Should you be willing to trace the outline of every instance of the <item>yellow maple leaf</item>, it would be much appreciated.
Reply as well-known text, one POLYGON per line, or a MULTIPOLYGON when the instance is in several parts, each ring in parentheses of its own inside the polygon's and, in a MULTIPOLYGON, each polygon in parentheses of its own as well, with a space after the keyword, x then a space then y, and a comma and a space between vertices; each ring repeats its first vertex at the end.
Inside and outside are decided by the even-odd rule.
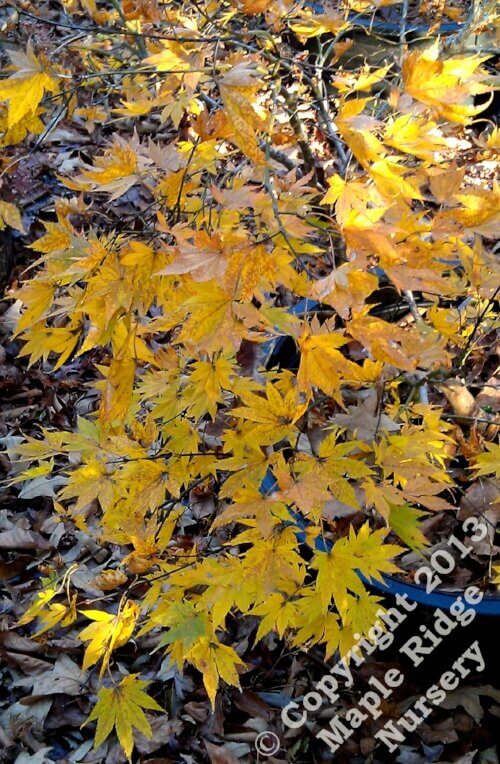
POLYGON ((304 327, 303 333, 298 339, 301 357, 297 378, 298 385, 300 390, 311 396, 313 385, 342 403, 340 387, 343 380, 355 381, 361 379, 359 367, 345 358, 337 349, 349 341, 345 337, 337 333, 312 334, 308 327, 304 327))
POLYGON ((82 610, 81 613, 94 622, 83 629, 78 636, 83 641, 89 641, 84 654, 83 666, 84 670, 95 664, 102 658, 102 663, 99 676, 101 678, 109 664, 112 652, 127 642, 133 633, 140 610, 138 606, 131 601, 126 601, 116 616, 105 611, 89 610, 82 610))
POLYGON ((313 14, 310 9, 303 9, 289 25, 293 32, 300 38, 308 39, 320 36, 326 34, 331 34, 335 36, 343 29, 349 26, 345 14, 325 5, 321 14, 313 14))
POLYGON ((293 386, 283 394, 269 381, 266 386, 266 399, 258 396, 251 392, 244 393, 243 398, 246 406, 233 409, 232 414, 247 421, 255 423, 250 432, 261 445, 270 445, 296 434, 297 430, 295 425, 307 408, 307 403, 298 401, 298 390, 293 386))
POLYGON ((404 199, 409 201, 413 199, 423 199, 419 189, 419 184, 423 182, 419 180, 418 175, 410 173, 407 167, 398 164, 398 160, 394 158, 384 158, 374 162, 367 168, 381 194, 386 198, 394 200, 404 199))
POLYGON ((109 192, 111 200, 117 199, 140 180, 141 172, 147 165, 147 160, 138 156, 139 141, 136 136, 128 142, 119 136, 115 135, 112 145, 102 155, 95 158, 93 166, 84 166, 84 171, 74 178, 64 180, 66 186, 73 190, 85 191, 90 189, 109 192))
POLYGON ((351 336, 361 342, 368 348, 375 359, 404 370, 410 371, 418 368, 429 368, 443 361, 446 356, 445 350, 446 340, 430 327, 424 326, 420 332, 420 326, 404 329, 372 316, 364 316, 353 319, 349 324, 348 331, 351 336))
POLYGON ((367 578, 382 581, 381 573, 398 572, 398 567, 391 561, 393 557, 402 552, 403 548, 397 545, 383 543, 388 531, 384 529, 371 532, 368 523, 364 523, 357 535, 352 525, 348 536, 338 540, 329 552, 316 551, 313 565, 318 571, 316 591, 326 609, 333 599, 345 625, 352 623, 352 598, 349 593, 356 595, 366 601, 366 606, 370 606, 367 592, 360 578, 359 572, 367 578))
MULTIPOLYGON (((358 180, 346 181, 336 174, 328 179, 329 188, 321 201, 324 204, 335 204, 336 218, 341 228, 353 217, 351 213, 354 211, 358 220, 362 220, 366 225, 370 225, 378 220, 386 210, 387 204, 374 186, 368 186, 366 180, 362 182, 358 180)), ((330 277, 336 280, 335 272, 330 277)))
POLYGON ((472 187, 463 188, 464 193, 456 193, 452 198, 461 205, 455 208, 440 211, 436 216, 434 221, 433 230, 440 233, 446 232, 451 225, 451 230, 465 228, 484 236, 494 238, 498 233, 500 222, 500 186, 495 182, 492 189, 472 187))
POLYGON ((39 617, 44 610, 49 604, 54 597, 62 591, 63 586, 55 582, 48 578, 41 580, 44 589, 37 593, 31 605, 24 613, 17 623, 17 625, 24 625, 39 617))
POLYGON ((495 474, 496 478, 500 480, 500 444, 484 442, 485 447, 487 450, 476 456, 474 468, 476 476, 492 474, 495 474))
POLYGON ((273 592, 267 597, 265 601, 252 609, 249 614, 262 616, 255 639, 255 644, 272 630, 275 630, 281 638, 287 629, 295 623, 299 612, 297 603, 289 597, 294 592, 291 586, 290 591, 284 592, 273 592))
POLYGON ((312 297, 332 306, 343 319, 354 317, 363 311, 367 297, 377 288, 378 282, 376 275, 367 272, 360 269, 356 262, 348 262, 334 269, 328 276, 313 283, 311 290, 312 297))
POLYGON ((41 357, 46 361, 51 353, 59 354, 59 358, 54 366, 54 370, 60 367, 72 353, 78 341, 81 327, 78 327, 79 331, 75 331, 71 326, 65 327, 48 327, 44 324, 39 322, 22 335, 22 339, 27 339, 26 343, 19 352, 19 356, 30 356, 29 366, 30 366, 41 357))
POLYGON ((162 48, 159 52, 152 55, 145 59, 144 63, 152 65, 160 72, 172 72, 177 73, 190 72, 193 68, 202 66, 203 55, 200 60, 199 48, 193 50, 177 42, 165 39, 162 43, 162 48))
POLYGON ((345 4, 348 8, 354 11, 366 13, 368 11, 377 11, 380 7, 384 7, 399 3, 399 0, 347 0, 345 4))
POLYGON ((369 66, 366 64, 360 72, 356 71, 354 74, 348 73, 344 73, 332 77, 332 83, 338 91, 342 94, 360 91, 367 91, 371 90, 372 86, 383 81, 391 66, 389 65, 371 71, 369 66))
POLYGON ((254 599, 265 599, 273 590, 281 590, 290 580, 302 585, 305 575, 303 562, 298 551, 296 529, 291 526, 278 527, 270 538, 264 540, 255 520, 248 519, 245 524, 251 527, 239 534, 231 543, 238 544, 251 543, 252 547, 245 553, 242 563, 242 568, 246 580, 257 588, 258 594, 254 599))
POLYGON ((62 626, 67 626, 75 622, 77 617, 76 607, 77 595, 73 595, 67 604, 61 603, 50 603, 47 609, 38 613, 38 617, 43 626, 34 633, 33 637, 37 637, 49 630, 54 629, 59 623, 62 626))
MULTIPOLYGON (((38 115, 32 112, 23 119, 10 128, 8 126, 8 107, 0 107, 0 134, 2 134, 0 138, 0 148, 17 144, 23 141, 30 132, 37 135, 44 131, 45 125, 38 115)), ((38 108, 37 112, 43 111, 38 108)))
POLYGON ((422 531, 420 527, 420 519, 426 517, 426 513, 405 503, 405 504, 397 506, 393 504, 390 509, 389 520, 389 524, 392 529, 404 543, 408 545, 412 550, 417 551, 422 550, 429 543, 422 531))
POLYGON ((177 341, 191 344, 196 343, 198 348, 202 348, 209 352, 221 350, 227 351, 230 347, 236 349, 240 346, 241 340, 247 333, 244 323, 239 318, 235 311, 236 304, 226 292, 212 279, 211 281, 199 284, 194 295, 188 297, 184 302, 183 309, 191 314, 184 323, 177 341))
POLYGON ((240 665, 243 669, 246 665, 233 649, 218 642, 215 637, 201 637, 194 647, 186 655, 186 659, 196 667, 203 675, 203 681, 213 708, 214 707, 217 690, 221 680, 240 689, 240 684, 236 667, 240 665))
POLYGON ((298 630, 291 643, 295 646, 302 646, 308 642, 313 644, 320 643, 325 643, 325 657, 327 661, 339 647, 341 630, 338 615, 324 608, 315 590, 311 588, 303 591, 297 601, 297 615, 293 627, 298 630))
POLYGON ((430 120, 425 116, 420 116, 413 114, 403 114, 390 118, 385 126, 384 137, 384 142, 402 152, 422 159, 428 162, 435 162, 437 152, 442 151, 448 144, 449 139, 444 136, 434 121, 430 120))
POLYGON ((25 233, 23 226, 19 209, 13 204, 0 200, 0 230, 4 230, 7 225, 23 233, 25 233))
POLYGON ((77 566, 71 566, 59 582, 55 573, 41 581, 43 588, 35 597, 31 605, 19 620, 17 626, 25 625, 36 619, 40 620, 42 627, 32 636, 36 637, 60 623, 64 626, 71 624, 76 620, 76 594, 71 597, 68 592, 67 604, 51 602, 55 597, 68 587, 69 578, 77 566))
POLYGON ((366 635, 376 622, 378 618, 378 613, 381 608, 382 598, 368 594, 361 596, 354 596, 347 594, 344 620, 344 624, 352 629, 355 633, 366 635))
POLYGON ((58 215, 59 219, 57 223, 51 222, 44 222, 43 224, 46 230, 45 234, 28 246, 41 254, 59 254, 70 248, 71 242, 71 226, 67 220, 61 219, 58 215))
POLYGON ((32 118, 46 91, 54 93, 58 92, 59 86, 57 80, 45 70, 44 65, 35 55, 31 43, 29 41, 26 52, 14 51, 9 54, 16 72, 6 79, 0 81, 0 101, 9 101, 7 121, 8 129, 12 128, 27 117, 32 118))
POLYGON ((233 495, 234 503, 225 509, 214 521, 211 527, 212 530, 232 522, 238 522, 244 525, 246 517, 255 517, 264 538, 268 538, 272 534, 274 526, 287 520, 289 516, 289 510, 284 503, 273 498, 263 497, 256 488, 249 488, 236 490, 233 495))
POLYGON ((111 500, 113 495, 112 486, 113 486, 112 479, 107 470, 106 465, 103 461, 88 456, 83 465, 71 473, 66 484, 58 495, 61 500, 77 498, 76 505, 72 508, 77 511, 82 509, 89 503, 98 497, 102 507, 106 508, 111 500))
POLYGON ((237 71, 238 67, 234 67, 219 84, 220 92, 223 100, 224 108, 231 130, 231 139, 245 155, 257 164, 264 164, 266 158, 258 145, 257 138, 257 133, 265 130, 266 122, 257 112, 254 106, 259 84, 247 71, 241 77, 237 71))
POLYGON ((133 728, 149 738, 153 737, 151 726, 144 713, 144 709, 163 711, 160 705, 144 691, 150 682, 137 679, 138 674, 132 674, 123 678, 121 682, 115 687, 109 688, 103 687, 99 690, 97 703, 84 724, 97 720, 97 726, 94 746, 95 750, 107 739, 114 727, 118 738, 128 760, 130 760, 133 748, 133 728))
POLYGON ((136 367, 135 358, 114 358, 109 367, 98 367, 105 377, 104 383, 98 386, 103 388, 103 393, 99 413, 100 421, 103 426, 116 426, 128 416, 136 367))
POLYGON ((53 301, 55 292, 55 286, 49 282, 45 282, 41 280, 27 280, 23 285, 21 289, 16 292, 16 297, 21 300, 25 309, 20 318, 17 324, 16 333, 24 331, 35 324, 46 315, 53 301))
POLYGON ((192 402, 191 413, 195 416, 200 416, 207 411, 213 420, 217 410, 217 405, 223 402, 223 389, 231 389, 230 377, 235 373, 231 362, 223 357, 217 357, 209 361, 199 360, 194 362, 189 385, 185 392, 186 402, 192 402))
POLYGON ((342 136, 358 161, 362 166, 366 166, 367 162, 374 162, 382 158, 386 152, 383 144, 374 134, 374 130, 382 124, 375 118, 363 113, 365 106, 373 99, 369 98, 347 99, 341 98, 336 124, 342 136))
POLYGON ((486 73, 480 68, 480 64, 487 60, 488 56, 478 56, 460 57, 438 60, 440 42, 437 38, 434 43, 423 51, 419 50, 409 53, 403 61, 402 70, 403 80, 406 92, 415 99, 428 106, 439 116, 460 124, 465 124, 484 109, 485 105, 475 106, 467 102, 471 96, 488 92, 490 88, 482 82, 486 73))

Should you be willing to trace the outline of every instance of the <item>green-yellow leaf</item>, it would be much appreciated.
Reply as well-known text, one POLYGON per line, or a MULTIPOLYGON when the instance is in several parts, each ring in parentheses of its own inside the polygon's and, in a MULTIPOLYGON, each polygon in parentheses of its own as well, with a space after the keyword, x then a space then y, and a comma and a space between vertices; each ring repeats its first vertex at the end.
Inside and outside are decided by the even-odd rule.
POLYGON ((486 451, 476 456, 476 464, 474 467, 477 476, 492 474, 495 474, 496 478, 500 479, 500 445, 493 443, 485 443, 486 451))
POLYGON ((389 524, 391 528, 405 544, 415 551, 420 550, 430 543, 420 529, 420 519, 426 516, 425 512, 414 508, 407 504, 399 506, 390 505, 389 524))

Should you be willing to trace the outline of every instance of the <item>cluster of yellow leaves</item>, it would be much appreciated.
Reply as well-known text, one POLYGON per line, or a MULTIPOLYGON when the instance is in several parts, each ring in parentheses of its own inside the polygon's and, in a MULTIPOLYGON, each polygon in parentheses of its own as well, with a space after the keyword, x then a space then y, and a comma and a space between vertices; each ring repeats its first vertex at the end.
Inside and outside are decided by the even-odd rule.
MULTIPOLYGON (((89 532, 88 515, 99 509, 98 543, 121 547, 121 566, 96 575, 93 584, 111 598, 133 575, 141 577, 146 594, 136 601, 128 589, 115 609, 80 609, 67 581, 48 580, 19 624, 41 621, 37 634, 87 618, 78 637, 86 644, 82 667, 114 676, 113 652, 148 632, 180 669, 187 662, 200 671, 212 706, 221 681, 238 689, 246 664, 227 640, 226 621, 233 614, 258 616, 257 642, 273 631, 298 646, 324 645, 326 657, 350 649, 355 635, 369 632, 381 603, 364 584, 399 569, 393 561, 403 547, 384 541, 390 529, 408 547, 422 551, 427 541, 419 525, 426 513, 451 507, 440 494, 454 485, 447 466, 456 444, 439 408, 408 398, 407 386, 448 374, 457 350, 468 346, 478 316, 490 321, 486 306, 498 284, 495 261, 480 242, 498 226, 498 188, 486 191, 469 183, 452 157, 459 130, 480 111, 469 99, 487 91, 482 56, 441 59, 438 44, 405 53, 400 78, 380 110, 372 91, 398 71, 396 63, 330 75, 337 98, 335 125, 349 161, 328 177, 326 192, 317 188, 313 167, 303 172, 304 136, 298 133, 290 98, 312 109, 303 82, 289 95, 286 62, 273 59, 275 33, 293 31, 300 39, 338 33, 350 26, 345 12, 331 9, 320 14, 288 2, 234 0, 229 8, 208 3, 201 15, 151 4, 146 18, 141 7, 123 3, 123 19, 87 0, 81 5, 97 24, 126 22, 129 32, 164 21, 180 40, 141 37, 124 73, 99 38, 93 44, 102 57, 82 50, 73 84, 76 91, 69 118, 89 132, 109 114, 93 97, 114 82, 113 118, 139 129, 150 116, 168 130, 155 140, 119 132, 71 177, 59 178, 76 197, 56 202, 56 222, 44 222, 46 233, 30 246, 40 255, 38 272, 16 292, 24 307, 17 329, 24 357, 57 367, 99 349, 96 411, 79 420, 75 432, 44 430, 42 440, 28 439, 17 450, 31 464, 14 479, 17 483, 64 469, 66 479, 54 505, 58 520, 89 532), (426 303, 420 317, 400 324, 373 310, 382 277, 399 293, 422 292, 426 303), (183 546, 178 537, 182 516, 197 506, 197 494, 215 500, 207 532, 218 554, 183 546), (372 531, 367 523, 340 536, 331 507, 361 512, 372 507, 386 528, 372 531), (118 205, 148 198, 142 231, 109 225, 118 205), (287 336, 299 355, 296 370, 266 369, 270 343, 287 336), (302 298, 319 301, 329 316, 292 315, 288 308, 302 298), (262 12, 267 28, 262 36, 251 20, 241 49, 231 34, 262 12), (346 256, 319 277, 340 237, 346 256), (205 26, 215 13, 221 40, 213 40, 205 26), (309 563, 300 552, 302 539, 314 550, 309 563), (462 311, 447 306, 458 298, 470 306, 462 311), (285 150, 286 168, 276 160, 276 148, 285 150)), ((45 129, 43 118, 63 97, 59 84, 73 77, 31 45, 15 53, 0 87, 2 144, 13 144, 45 129)), ((102 689, 88 721, 97 721, 96 746, 114 730, 127 756, 132 756, 134 729, 152 735, 144 710, 161 710, 136 674, 102 689)), ((498 474, 498 447, 487 442, 471 463, 475 475, 498 474)), ((23 230, 18 209, 0 201, 0 225, 23 230)), ((481 138, 479 149, 488 157, 498 151, 498 132, 481 138)), ((348 9, 364 12, 386 3, 350 0, 348 9)), ((337 44, 335 62, 351 43, 337 44)))
POLYGON ((58 77, 48 69, 46 61, 39 58, 35 55, 32 45, 28 43, 26 52, 20 51, 11 51, 10 56, 14 73, 7 78, 0 81, 0 101, 8 102, 8 107, 5 132, 9 133, 14 142, 25 137, 26 133, 20 123, 26 122, 29 130, 37 115, 37 110, 45 93, 57 93, 59 89, 58 77))
MULTIPOLYGON (((65 578, 60 584, 56 578, 41 579, 42 589, 36 596, 32 604, 25 612, 19 621, 19 625, 24 625, 29 623, 36 619, 40 620, 41 626, 35 633, 34 636, 38 636, 57 627, 58 625, 67 626, 75 622, 77 617, 76 606, 76 595, 69 596, 66 604, 51 601, 65 589, 65 578)), ((67 577, 72 573, 70 568, 65 576, 67 577)))
POLYGON ((403 63, 402 74, 406 92, 418 101, 429 107, 435 115, 453 122, 464 124, 483 110, 485 106, 474 106, 469 103, 471 96, 489 92, 490 88, 483 82, 479 65, 487 60, 488 56, 479 56, 439 59, 439 41, 437 40, 423 52, 409 53, 403 63))

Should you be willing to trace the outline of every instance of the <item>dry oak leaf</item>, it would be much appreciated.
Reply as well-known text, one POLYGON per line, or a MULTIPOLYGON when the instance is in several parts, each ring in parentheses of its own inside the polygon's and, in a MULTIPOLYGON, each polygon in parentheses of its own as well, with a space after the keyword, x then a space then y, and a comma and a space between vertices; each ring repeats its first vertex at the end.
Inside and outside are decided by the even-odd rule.
POLYGON ((102 591, 110 591, 124 584, 128 579, 127 575, 122 571, 115 569, 109 569, 103 571, 93 578, 91 584, 102 591))

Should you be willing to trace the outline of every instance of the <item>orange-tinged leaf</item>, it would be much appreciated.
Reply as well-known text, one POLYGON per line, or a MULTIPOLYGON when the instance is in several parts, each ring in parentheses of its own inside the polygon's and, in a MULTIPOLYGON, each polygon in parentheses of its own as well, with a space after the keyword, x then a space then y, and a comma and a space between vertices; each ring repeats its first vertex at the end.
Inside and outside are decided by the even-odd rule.
POLYGON ((348 342, 347 338, 337 333, 312 334, 306 326, 298 340, 301 356, 297 379, 299 389, 309 397, 312 393, 312 388, 316 387, 335 398, 338 402, 342 402, 340 387, 344 380, 355 381, 360 379, 360 370, 358 366, 344 357, 337 349, 348 342))
POLYGON ((250 16, 257 15, 266 11, 273 4, 273 0, 230 0, 231 4, 235 6, 237 9, 250 16))

